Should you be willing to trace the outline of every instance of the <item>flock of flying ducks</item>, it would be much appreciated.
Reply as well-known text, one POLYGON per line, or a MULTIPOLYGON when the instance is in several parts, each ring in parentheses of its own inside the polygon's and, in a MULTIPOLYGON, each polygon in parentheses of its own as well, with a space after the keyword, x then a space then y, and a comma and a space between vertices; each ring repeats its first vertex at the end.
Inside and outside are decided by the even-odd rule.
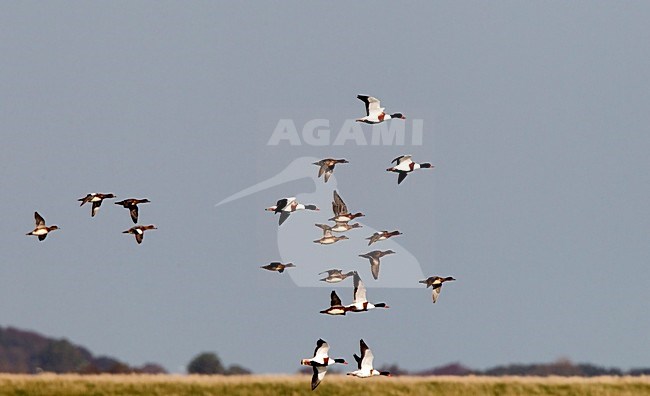
MULTIPOLYGON (((92 204, 91 213, 91 217, 94 217, 98 212, 104 200, 116 198, 115 194, 109 193, 90 193, 83 197, 78 199, 82 206, 88 203, 92 204)), ((37 212, 35 212, 35 229, 25 235, 37 236, 39 241, 44 241, 50 232, 59 229, 58 225, 46 226, 44 218, 37 212)), ((116 205, 120 205, 129 210, 132 221, 137 224, 139 212, 138 205, 151 202, 147 199, 141 199, 131 198, 119 202, 115 202, 116 205)), ((141 244, 143 240, 145 231, 157 229, 156 225, 136 225, 122 232, 134 235, 137 243, 141 244)))
MULTIPOLYGON (((353 278, 354 289, 352 303, 344 305, 335 290, 330 293, 330 307, 319 312, 333 316, 364 312, 377 308, 390 308, 385 302, 372 303, 368 301, 366 288, 357 271, 344 272, 340 269, 330 269, 318 275, 328 274, 319 281, 330 283, 342 282, 349 277, 353 278)), ((333 194, 332 208, 334 216, 330 220, 335 224, 314 224, 323 231, 322 238, 313 241, 323 245, 330 245, 349 238, 345 235, 337 235, 333 233, 342 233, 362 226, 358 223, 351 223, 354 219, 365 216, 361 212, 351 213, 340 195, 334 189, 333 194)), ((312 358, 300 360, 302 365, 311 366, 313 370, 311 389, 315 389, 325 376, 328 367, 334 364, 347 364, 346 360, 339 358, 333 359, 328 356, 329 346, 324 340, 319 339, 312 358)), ((357 98, 365 102, 366 116, 355 121, 371 124, 379 123, 391 119, 406 119, 401 113, 386 114, 377 98, 358 94, 357 98)), ((362 378, 377 376, 390 376, 390 372, 381 372, 373 368, 374 355, 362 338, 360 342, 361 357, 354 355, 358 369, 346 374, 362 378)), ((320 211, 314 204, 302 204, 293 197, 279 199, 275 205, 264 209, 279 215, 280 226, 294 213, 301 210, 320 211)), ((395 165, 385 170, 398 174, 397 184, 401 184, 409 174, 416 170, 434 168, 430 163, 418 163, 413 160, 411 155, 402 155, 390 162, 395 165)), ((343 159, 326 158, 312 164, 319 167, 318 178, 323 177, 326 184, 330 178, 337 164, 348 164, 349 160, 343 159)), ((379 279, 380 267, 380 259, 386 255, 395 254, 392 250, 375 250, 358 256, 369 260, 371 273, 375 280, 379 279)), ((419 282, 432 288, 432 302, 436 303, 444 282, 456 280, 452 277, 432 276, 419 282)), ((402 234, 399 230, 390 231, 384 230, 367 237, 368 246, 402 234)), ((260 268, 281 273, 287 268, 295 267, 294 263, 273 262, 260 268)))
MULTIPOLYGON (((319 274, 328 276, 319 280, 329 283, 338 283, 349 277, 353 278, 354 289, 352 303, 344 305, 334 290, 330 293, 330 307, 319 313, 335 316, 361 312, 377 308, 390 308, 384 302, 372 303, 368 302, 366 288, 357 271, 344 272, 339 269, 330 269, 319 274)), ((313 241, 323 245, 329 245, 349 238, 344 235, 333 235, 362 227, 359 223, 349 223, 365 214, 359 212, 351 213, 340 195, 334 189, 332 207, 334 215, 329 221, 334 221, 334 225, 322 224, 314 224, 323 231, 322 238, 313 241)), ((310 366, 314 369, 311 384, 312 391, 316 388, 325 376, 328 366, 335 364, 348 364, 343 358, 330 359, 328 355, 329 345, 324 340, 319 339, 312 358, 300 360, 302 365, 310 366)), ((360 356, 354 354, 358 369, 346 374, 362 378, 377 376, 391 376, 389 372, 379 371, 373 368, 374 355, 362 338, 360 342, 360 356)), ((358 94, 357 98, 365 102, 366 116, 355 121, 374 124, 393 119, 406 119, 401 113, 386 114, 377 98, 358 94)), ((291 214, 301 210, 320 211, 315 205, 299 203, 294 196, 278 200, 276 204, 264 210, 279 214, 279 225, 283 224, 291 214)), ((390 162, 396 165, 386 170, 398 174, 398 184, 402 183, 408 174, 418 169, 434 168, 430 163, 415 163, 410 155, 402 155, 390 162)), ((97 214, 104 200, 117 198, 113 193, 91 193, 79 199, 81 206, 91 203, 91 218, 97 214)), ((392 250, 375 250, 358 256, 369 260, 371 273, 375 280, 379 279, 380 259, 386 255, 395 254, 392 250)), ((313 164, 319 166, 318 177, 323 176, 326 184, 330 178, 336 165, 350 163, 345 159, 326 158, 313 164)), ((37 236, 39 241, 44 241, 49 233, 60 228, 56 225, 46 226, 45 219, 35 211, 35 229, 26 235, 37 236)), ((437 301, 443 282, 456 280, 452 277, 433 276, 419 282, 431 287, 433 304, 437 301)), ((137 224, 139 212, 138 205, 151 202, 147 199, 131 198, 115 203, 129 210, 132 221, 137 224)), ((137 243, 142 244, 145 231, 157 229, 155 225, 136 225, 123 232, 134 235, 137 243)), ((402 234, 399 230, 377 232, 367 238, 368 246, 402 234)), ((273 262, 260 268, 281 273, 288 269, 296 266, 292 263, 273 262)))

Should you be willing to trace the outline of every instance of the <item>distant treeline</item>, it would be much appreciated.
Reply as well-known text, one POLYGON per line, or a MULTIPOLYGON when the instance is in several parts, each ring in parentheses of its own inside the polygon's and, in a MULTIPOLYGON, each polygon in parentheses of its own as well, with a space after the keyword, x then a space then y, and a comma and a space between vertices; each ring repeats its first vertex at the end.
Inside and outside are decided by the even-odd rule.
POLYGON ((650 368, 640 368, 627 371, 616 368, 607 368, 585 363, 574 363, 567 359, 560 359, 551 363, 517 364, 503 365, 490 368, 483 370, 475 370, 458 363, 454 363, 422 371, 414 371, 410 372, 402 369, 398 365, 384 366, 380 370, 385 371, 389 371, 398 375, 431 376, 436 375, 459 376, 473 375, 484 376, 575 376, 585 377, 606 376, 635 376, 650 375, 650 368))
MULTIPOLYGON (((86 348, 73 344, 65 339, 52 339, 39 334, 10 327, 6 328, 0 327, 0 372, 9 373, 33 374, 43 372, 64 373, 97 374, 105 373, 114 374, 140 373, 145 374, 165 374, 166 370, 160 364, 148 363, 139 367, 131 366, 114 358, 103 356, 95 357, 86 348)), ((249 370, 234 364, 225 368, 215 353, 201 353, 188 364, 188 372, 196 374, 210 374, 237 375, 250 374, 249 370)))
MULTIPOLYGON (((121 374, 132 373, 163 374, 167 372, 160 364, 148 363, 139 367, 134 367, 111 357, 101 356, 96 357, 84 347, 75 345, 65 339, 52 339, 39 334, 10 327, 6 328, 0 327, 0 372, 11 373, 37 373, 41 372, 95 374, 104 373, 121 374)), ((639 368, 626 371, 616 368, 607 368, 584 363, 574 363, 567 359, 561 359, 551 363, 517 364, 498 366, 484 370, 475 370, 458 363, 454 363, 422 371, 408 371, 395 365, 380 367, 380 371, 389 371, 395 375, 432 376, 438 375, 457 376, 475 375, 484 376, 621 376, 626 375, 633 376, 650 375, 650 368, 639 368)), ((187 372, 195 374, 211 374, 234 375, 251 374, 248 369, 235 365, 225 367, 215 353, 208 352, 199 354, 189 362, 187 372)), ((310 373, 311 369, 307 367, 305 372, 310 373)), ((338 370, 331 370, 333 374, 338 370)))
POLYGON ((166 373, 165 369, 160 365, 152 363, 137 367, 133 367, 114 358, 103 356, 96 357, 84 347, 75 345, 64 339, 52 339, 33 332, 21 330, 12 327, 4 328, 0 327, 0 372, 11 373, 37 373, 42 372, 90 374, 107 373, 123 374, 128 373, 149 373, 153 374, 166 373))

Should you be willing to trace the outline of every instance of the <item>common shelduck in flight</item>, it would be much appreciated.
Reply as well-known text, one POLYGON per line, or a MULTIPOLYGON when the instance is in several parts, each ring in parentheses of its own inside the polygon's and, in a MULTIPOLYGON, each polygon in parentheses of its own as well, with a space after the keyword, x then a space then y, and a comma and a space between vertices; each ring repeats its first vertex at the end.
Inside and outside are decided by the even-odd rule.
POLYGON ((139 225, 131 228, 125 231, 122 232, 128 234, 133 234, 138 244, 141 244, 143 240, 144 236, 144 232, 148 230, 154 230, 158 228, 154 225, 150 225, 142 226, 144 225, 139 225))
POLYGON ((338 159, 326 158, 312 164, 319 166, 319 171, 318 176, 319 178, 324 175, 324 179, 325 183, 327 183, 334 170, 336 164, 341 163, 350 163, 345 159, 338 159))
POLYGON ((138 204, 150 203, 149 199, 137 199, 133 198, 115 202, 116 205, 120 205, 127 209, 129 209, 130 213, 133 223, 137 223, 138 219, 138 204))
POLYGON ((406 117, 400 113, 396 113, 389 115, 384 112, 384 108, 380 107, 380 101, 376 98, 370 96, 362 95, 358 95, 357 98, 364 102, 366 110, 366 116, 362 118, 356 119, 357 122, 362 122, 372 124, 380 123, 387 120, 392 119, 405 119, 406 117))
POLYGON ((94 217, 98 211, 104 199, 108 199, 117 197, 111 193, 103 194, 105 193, 89 193, 85 197, 77 199, 80 201, 82 206, 87 203, 92 203, 91 217, 94 217))
POLYGON ((391 232, 385 230, 383 231, 374 233, 373 235, 365 239, 369 240, 368 246, 376 242, 385 240, 390 238, 394 236, 398 236, 403 234, 401 232, 396 230, 391 232))
POLYGON ((334 215, 334 217, 329 219, 330 221, 334 221, 337 223, 346 223, 356 218, 365 216, 364 214, 359 212, 353 214, 349 213, 348 209, 346 205, 335 189, 333 195, 332 207, 334 215))
POLYGON ((327 371, 327 367, 334 364, 348 364, 345 360, 341 358, 332 359, 328 357, 329 346, 326 341, 319 339, 313 355, 315 356, 310 359, 301 359, 301 365, 310 366, 313 368, 313 375, 311 381, 311 389, 314 390, 320 383, 323 379, 327 371))
POLYGON ((366 289, 364 284, 356 271, 354 277, 354 282, 353 303, 345 307, 347 311, 354 312, 362 312, 367 311, 371 309, 378 308, 389 308, 389 306, 384 303, 372 303, 368 302, 366 295, 366 289))
POLYGON ((309 210, 318 211, 319 209, 314 205, 305 205, 298 202, 294 196, 289 198, 284 198, 277 201, 276 205, 270 207, 265 209, 267 211, 273 211, 275 214, 280 213, 279 225, 282 225, 288 218, 290 214, 298 210, 309 210))
POLYGON ((413 161, 411 155, 404 155, 394 159, 391 163, 396 163, 396 166, 387 169, 387 171, 398 173, 398 184, 400 184, 406 177, 409 173, 417 169, 426 168, 434 168, 434 166, 429 163, 417 163, 413 161))
POLYGON ((453 281, 457 280, 450 276, 443 278, 439 276, 432 276, 424 280, 419 281, 419 283, 427 284, 426 285, 427 288, 431 286, 432 288, 432 297, 433 303, 437 303, 436 302, 441 291, 442 283, 449 281, 453 281))
POLYGON ((331 270, 324 271, 318 274, 321 275, 327 273, 328 276, 319 280, 329 283, 338 283, 349 277, 354 275, 354 270, 347 273, 343 273, 341 269, 329 269, 331 270))
POLYGON ((369 259, 371 268, 371 272, 375 280, 377 280, 379 275, 380 263, 380 258, 386 255, 393 254, 396 252, 389 250, 383 251, 377 250, 364 254, 358 256, 369 259))
POLYGON ((34 230, 26 234, 30 236, 37 236, 39 241, 45 240, 49 232, 59 229, 59 227, 55 225, 49 226, 49 227, 45 225, 45 220, 38 212, 34 212, 35 222, 35 226, 34 230))
POLYGON ((374 356, 372 352, 362 338, 360 341, 360 348, 361 356, 354 354, 354 357, 357 363, 358 370, 351 372, 346 374, 354 376, 361 378, 366 378, 374 376, 391 376, 390 372, 384 371, 379 371, 373 368, 373 364, 374 356))
POLYGON ((273 262, 269 264, 265 266, 263 266, 259 267, 270 271, 277 271, 278 273, 282 273, 284 272, 286 268, 292 268, 296 266, 292 263, 283 264, 279 262, 273 262))
POLYGON ((323 314, 334 315, 346 315, 347 307, 343 306, 341 301, 335 291, 332 291, 330 298, 330 307, 319 312, 323 314))

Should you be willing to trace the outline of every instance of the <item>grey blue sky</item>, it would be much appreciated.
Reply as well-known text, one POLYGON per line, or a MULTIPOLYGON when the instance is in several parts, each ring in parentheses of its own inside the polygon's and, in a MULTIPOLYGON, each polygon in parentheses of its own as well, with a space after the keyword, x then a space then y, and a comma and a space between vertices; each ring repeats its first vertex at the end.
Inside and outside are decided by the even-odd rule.
MULTIPOLYGON (((415 370, 457 361, 478 369, 501 363, 550 361, 559 357, 625 368, 648 365, 649 238, 650 62, 649 2, 396 2, 313 3, 20 1, 0 3, 0 203, 0 323, 65 338, 136 365, 153 360, 178 373, 200 351, 216 351, 227 364, 238 363, 257 372, 295 372, 300 358, 308 356, 319 336, 331 342, 332 353, 351 359, 362 336, 374 350, 377 364, 394 363, 415 370), (459 281, 446 285, 438 303, 431 305, 429 291, 416 288, 370 288, 370 299, 388 302, 392 309, 342 318, 318 315, 328 302, 329 288, 297 287, 289 276, 265 272, 257 267, 279 258, 277 219, 262 210, 284 196, 315 191, 310 178, 293 181, 215 208, 220 200, 276 175, 298 157, 347 157, 352 163, 336 169, 338 187, 351 209, 365 211, 367 227, 402 229, 401 245, 418 259, 425 274, 454 275, 459 281), (357 94, 377 95, 388 109, 424 121, 423 146, 266 146, 279 119, 292 119, 299 126, 314 118, 330 120, 334 135, 344 121, 363 115, 357 94), (75 199, 94 191, 115 193, 119 198, 148 197, 153 203, 140 208, 141 223, 158 225, 139 246, 121 231, 132 226, 127 211, 107 201, 94 219, 75 199), (397 188, 394 175, 385 173, 391 159, 406 152, 437 167, 417 172, 397 188), (33 210, 61 227, 42 243, 24 235, 33 228, 33 210), (399 204, 411 196, 413 205, 399 204)), ((331 265, 367 269, 367 262, 353 258, 331 265)), ((321 222, 327 213, 298 215, 321 222)), ((397 269, 399 254, 383 265, 397 269)), ((337 288, 345 301, 352 289, 337 288)), ((349 235, 365 237, 366 232, 358 229, 349 235)))

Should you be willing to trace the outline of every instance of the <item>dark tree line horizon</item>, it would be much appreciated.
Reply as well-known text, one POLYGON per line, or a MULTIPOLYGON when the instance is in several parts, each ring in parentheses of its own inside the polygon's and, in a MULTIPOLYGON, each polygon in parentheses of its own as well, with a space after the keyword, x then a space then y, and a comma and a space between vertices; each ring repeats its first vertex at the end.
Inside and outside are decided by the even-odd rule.
MULTIPOLYGON (((167 374, 166 368, 156 363, 147 363, 141 366, 131 366, 117 359, 106 356, 95 356, 86 348, 76 345, 65 339, 53 339, 31 331, 27 331, 11 327, 0 327, 0 372, 20 374, 36 374, 44 372, 50 372, 60 374, 68 373, 87 374, 126 374, 130 373, 153 374, 167 374)), ((226 368, 215 353, 205 352, 196 356, 188 365, 188 374, 206 374, 239 375, 250 374, 249 370, 237 365, 232 365, 226 368)))
POLYGON ((557 376, 570 377, 574 376, 581 377, 612 376, 637 376, 650 375, 650 368, 637 368, 625 371, 618 368, 609 368, 595 365, 588 363, 575 363, 566 358, 561 358, 553 362, 547 363, 514 364, 500 365, 481 370, 473 369, 456 362, 425 370, 417 371, 410 371, 402 369, 396 364, 390 365, 386 365, 380 368, 381 371, 389 371, 398 375, 431 376, 523 376, 535 376, 540 377, 557 376))

